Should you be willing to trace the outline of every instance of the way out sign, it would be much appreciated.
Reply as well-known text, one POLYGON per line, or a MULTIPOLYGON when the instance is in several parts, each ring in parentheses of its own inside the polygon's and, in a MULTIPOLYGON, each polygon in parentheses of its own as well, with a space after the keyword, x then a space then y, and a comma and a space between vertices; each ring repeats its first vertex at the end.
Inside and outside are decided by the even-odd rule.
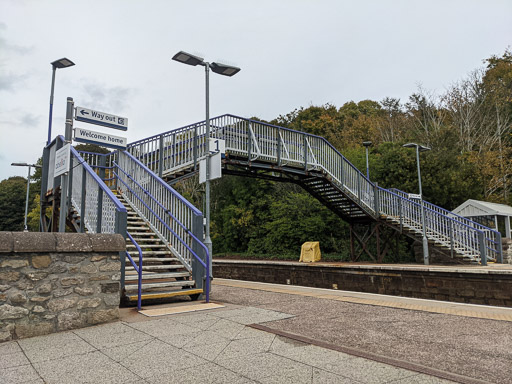
POLYGON ((128 118, 118 116, 85 108, 76 106, 75 111, 75 120, 93 124, 121 130, 126 131, 128 127, 128 118))

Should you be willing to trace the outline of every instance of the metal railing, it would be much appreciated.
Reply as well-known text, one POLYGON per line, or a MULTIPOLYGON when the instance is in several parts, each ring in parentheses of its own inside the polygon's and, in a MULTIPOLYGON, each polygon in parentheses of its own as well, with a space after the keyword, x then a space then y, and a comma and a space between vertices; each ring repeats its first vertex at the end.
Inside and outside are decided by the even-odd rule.
MULTIPOLYGON (((502 263, 503 261, 501 238, 500 232, 494 229, 485 226, 479 223, 454 213, 448 210, 431 203, 427 201, 423 200, 423 203, 427 212, 435 212, 443 217, 445 216, 468 227, 473 228, 483 233, 485 243, 486 251, 490 256, 490 258, 502 263)), ((388 190, 404 198, 408 199, 409 194, 396 188, 391 188, 388 190)))
POLYGON ((141 247, 139 245, 129 232, 127 232, 127 236, 135 247, 138 253, 139 260, 139 264, 137 265, 128 251, 126 251, 126 255, 133 267, 137 273, 138 277, 137 281, 138 287, 138 291, 137 289, 138 295, 137 306, 139 310, 141 309, 142 293, 142 277, 143 269, 142 271, 143 263, 143 255, 141 247))
MULTIPOLYGON (((317 170, 323 173, 347 196, 369 215, 376 218, 383 216, 393 218, 397 213, 397 207, 402 206, 399 221, 418 234, 422 234, 421 213, 421 205, 411 200, 407 196, 378 187, 353 165, 324 138, 314 135, 231 115, 224 115, 210 119, 210 138, 226 140, 226 153, 230 156, 245 158, 249 161, 260 161, 283 167, 298 168, 305 171, 317 170)), ((127 151, 161 176, 171 174, 196 166, 200 158, 206 156, 206 125, 204 121, 154 136, 129 144, 127 151)), ((495 231, 468 220, 455 217, 429 203, 425 202, 426 229, 427 237, 432 241, 460 254, 476 259, 480 257, 483 264, 488 260, 501 260, 501 239, 495 231)))
POLYGON ((206 300, 209 301, 210 263, 210 256, 207 248, 201 240, 203 232, 203 214, 161 179, 157 175, 128 152, 118 152, 118 162, 114 162, 115 169, 114 174, 117 181, 117 188, 141 218, 147 222, 150 227, 169 249, 194 276, 197 286, 201 289, 203 277, 205 280, 205 290, 206 300), (204 274, 200 273, 200 269, 204 270, 204 274))
POLYGON ((119 222, 123 220, 126 222, 126 209, 98 175, 78 152, 71 146, 71 169, 70 174, 71 184, 70 193, 72 205, 80 217, 80 223, 82 230, 84 226, 91 233, 122 233, 120 230, 123 225, 119 222))

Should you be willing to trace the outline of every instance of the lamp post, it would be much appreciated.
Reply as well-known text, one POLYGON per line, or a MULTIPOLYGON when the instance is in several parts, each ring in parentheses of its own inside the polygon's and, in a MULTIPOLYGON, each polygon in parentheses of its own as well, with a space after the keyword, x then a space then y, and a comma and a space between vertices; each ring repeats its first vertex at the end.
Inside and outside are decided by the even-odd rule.
POLYGON ((52 67, 52 79, 51 88, 50 101, 49 118, 48 133, 48 137, 46 145, 48 145, 51 141, 52 120, 53 108, 54 89, 56 69, 66 68, 76 65, 72 61, 66 58, 62 58, 51 63, 52 67))
POLYGON ((403 147, 410 148, 416 148, 416 154, 418 175, 419 189, 420 200, 421 206, 421 214, 423 234, 422 239, 423 250, 424 264, 427 265, 429 264, 428 239, 427 241, 426 233, 425 216, 423 198, 422 192, 421 175, 420 168, 419 153, 430 150, 431 148, 414 143, 408 143, 403 145, 403 147))
POLYGON ((367 177, 369 180, 369 157, 368 159, 369 148, 372 144, 372 142, 370 141, 366 141, 362 143, 366 150, 366 165, 367 177))
POLYGON ((206 202, 205 215, 206 223, 205 244, 207 247, 211 258, 212 255, 212 243, 210 235, 210 153, 209 149, 210 129, 209 106, 209 73, 210 69, 214 72, 218 74, 230 77, 234 75, 240 71, 240 68, 215 62, 205 62, 203 58, 181 51, 173 56, 172 61, 173 60, 189 65, 195 66, 199 65, 205 67, 206 109, 206 144, 207 148, 206 159, 206 179, 205 183, 206 195, 206 202))
POLYGON ((11 163, 11 166, 23 166, 28 167, 27 185, 26 198, 25 210, 24 223, 24 232, 28 232, 27 219, 28 212, 29 196, 30 183, 31 175, 31 169, 32 167, 37 168, 41 168, 41 165, 34 164, 20 163, 11 163))

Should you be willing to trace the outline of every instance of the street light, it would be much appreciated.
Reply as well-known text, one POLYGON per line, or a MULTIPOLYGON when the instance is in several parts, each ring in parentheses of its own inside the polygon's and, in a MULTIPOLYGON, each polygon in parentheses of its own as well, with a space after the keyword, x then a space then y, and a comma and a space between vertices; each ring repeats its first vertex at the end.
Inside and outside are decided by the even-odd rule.
POLYGON ((366 141, 362 143, 366 150, 366 163, 367 177, 369 180, 369 167, 368 154, 369 148, 372 144, 372 142, 370 141, 366 141))
POLYGON ((209 149, 210 129, 209 104, 209 73, 210 69, 214 72, 218 74, 231 77, 240 71, 240 68, 215 62, 205 62, 203 58, 181 51, 173 56, 172 61, 173 60, 189 65, 195 66, 199 65, 205 67, 206 107, 206 144, 207 148, 206 159, 206 187, 206 207, 205 211, 206 227, 206 236, 205 243, 211 258, 212 252, 212 243, 210 235, 210 153, 209 149))
POLYGON ((52 67, 52 79, 50 99, 49 122, 48 129, 48 133, 47 146, 51 140, 52 120, 53 106, 54 90, 55 80, 56 68, 60 69, 70 67, 76 65, 72 61, 66 58, 62 58, 51 63, 52 67))
POLYGON ((422 241, 423 249, 424 264, 428 266, 429 262, 428 241, 426 235, 426 231, 425 218, 423 198, 422 191, 421 177, 419 156, 419 152, 427 151, 432 149, 431 148, 414 143, 408 143, 403 145, 403 147, 410 148, 416 148, 416 154, 418 175, 419 189, 420 200, 421 206, 421 214, 423 233, 422 241))
POLYGON ((28 210, 29 196, 30 181, 31 175, 31 167, 37 168, 41 168, 41 165, 34 164, 20 163, 11 163, 11 166, 23 166, 28 167, 27 185, 26 200, 25 208, 24 225, 24 232, 28 232, 27 221, 28 210))

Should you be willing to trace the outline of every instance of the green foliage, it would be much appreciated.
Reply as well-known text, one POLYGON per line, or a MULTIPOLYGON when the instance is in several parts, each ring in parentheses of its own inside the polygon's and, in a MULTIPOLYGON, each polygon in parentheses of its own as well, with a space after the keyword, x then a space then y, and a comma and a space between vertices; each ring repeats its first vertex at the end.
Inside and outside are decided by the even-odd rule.
POLYGON ((270 214, 266 222, 262 224, 263 236, 252 238, 247 251, 254 253, 283 254, 290 253, 295 254, 300 253, 301 245, 307 241, 320 241, 321 249, 326 252, 340 251, 340 238, 348 233, 348 226, 311 196, 302 191, 298 192, 291 190, 281 195, 270 204, 270 214))
POLYGON ((106 148, 95 144, 94 144, 79 144, 74 146, 74 147, 77 151, 81 151, 94 153, 107 154, 111 152, 106 148))
POLYGON ((14 176, 0 182, 0 231, 22 231, 23 229, 26 193, 26 185, 27 181, 24 177, 14 176))

